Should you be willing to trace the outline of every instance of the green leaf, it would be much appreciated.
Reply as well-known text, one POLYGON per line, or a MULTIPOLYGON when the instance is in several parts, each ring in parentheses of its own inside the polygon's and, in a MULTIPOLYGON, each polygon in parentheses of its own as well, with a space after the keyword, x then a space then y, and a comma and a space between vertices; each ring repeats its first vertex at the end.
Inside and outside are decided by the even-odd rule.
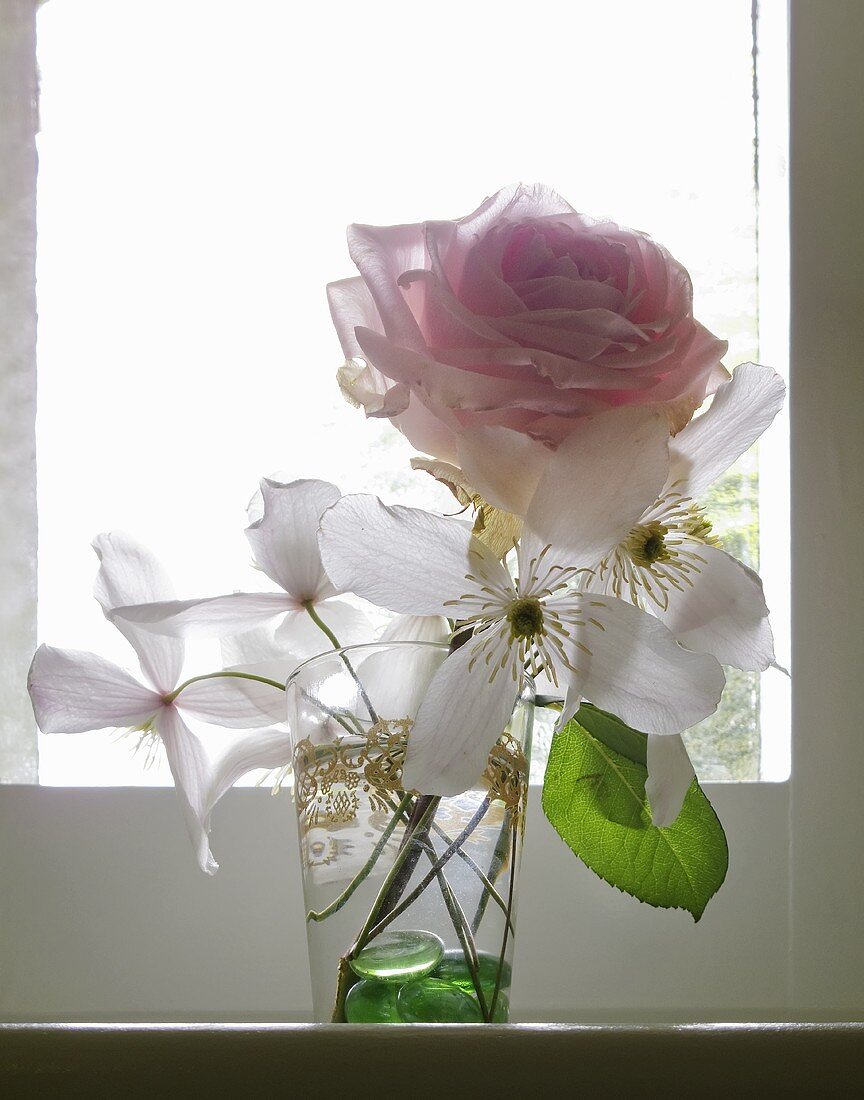
POLYGON ((575 716, 575 721, 593 737, 629 760, 642 765, 647 766, 647 735, 628 726, 618 717, 589 703, 582 703, 575 716))
POLYGON ((572 720, 553 738, 544 781, 542 803, 548 820, 571 849, 591 869, 610 884, 652 906, 687 909, 698 922, 708 902, 723 883, 728 865, 728 851, 724 831, 711 805, 695 779, 688 792, 681 812, 671 828, 653 827, 645 792, 646 766, 611 747, 606 739, 618 739, 633 751, 636 743, 621 732, 629 728, 618 719, 584 703, 579 713, 580 721, 572 720), (582 718, 604 737, 594 736, 582 725, 582 718))

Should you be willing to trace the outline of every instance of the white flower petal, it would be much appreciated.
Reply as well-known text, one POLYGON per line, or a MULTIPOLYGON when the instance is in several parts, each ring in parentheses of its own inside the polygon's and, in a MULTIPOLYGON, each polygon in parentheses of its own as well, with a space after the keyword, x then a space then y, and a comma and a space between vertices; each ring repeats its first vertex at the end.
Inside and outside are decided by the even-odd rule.
POLYGON ((383 226, 351 224, 347 232, 349 253, 369 290, 381 320, 375 327, 384 330, 389 337, 405 347, 421 350, 426 346, 421 332, 397 281, 402 273, 425 266, 426 254, 422 224, 383 226))
POLYGON ((207 834, 208 826, 208 808, 206 802, 207 793, 212 784, 212 768, 202 744, 183 721, 174 706, 163 707, 158 718, 157 729, 164 745, 169 766, 175 783, 175 787, 183 812, 186 825, 199 867, 208 874, 214 874, 218 869, 218 865, 211 853, 207 834))
POLYGON ((175 597, 175 591, 167 573, 155 557, 141 544, 121 532, 111 532, 97 536, 92 545, 100 561, 94 594, 106 615, 124 635, 136 651, 142 670, 154 687, 163 692, 172 690, 181 675, 186 646, 179 639, 158 637, 140 630, 126 620, 112 619, 110 612, 120 606, 170 600, 175 597))
POLYGON ((162 706, 161 696, 142 685, 117 665, 89 652, 62 649, 41 645, 34 656, 28 676, 28 686, 37 723, 42 732, 47 734, 84 732, 109 727, 135 727, 150 719, 162 706))
POLYGON ((354 667, 378 718, 394 720, 408 718, 414 720, 433 677, 447 656, 447 649, 426 643, 419 644, 393 645, 381 650, 374 649, 366 656, 361 656, 354 667))
POLYGON ((692 587, 685 585, 682 592, 670 587, 668 610, 651 607, 681 644, 696 651, 711 654, 724 664, 751 671, 761 671, 770 666, 774 659, 773 638, 761 580, 757 574, 722 550, 711 546, 693 546, 703 561, 697 563, 700 573, 691 575, 692 587))
POLYGON ((346 359, 362 357, 362 352, 356 339, 354 331, 357 326, 368 328, 383 334, 383 328, 377 308, 371 294, 362 278, 356 277, 333 282, 327 285, 326 290, 331 316, 346 359))
POLYGON ((461 467, 468 482, 485 501, 502 510, 521 516, 526 514, 546 464, 553 453, 548 447, 524 434, 504 427, 494 426, 482 426, 463 430, 457 437, 461 467))
POLYGON ((325 573, 320 556, 317 539, 318 526, 322 513, 338 500, 341 494, 336 486, 324 481, 302 480, 284 484, 264 478, 261 483, 265 514, 245 530, 257 565, 300 604, 307 600, 318 601, 336 594, 336 590, 325 573))
MULTIPOLYGON (((176 698, 176 704, 184 713, 222 728, 256 728, 271 724, 275 720, 284 720, 285 710, 284 690, 258 681, 230 676, 197 681, 184 688, 176 698)), ((292 668, 288 662, 273 662, 278 665, 279 683, 283 684, 299 661, 295 661, 292 668)), ((257 671, 261 666, 255 665, 253 675, 267 676, 267 672, 257 671)), ((228 671, 247 672, 245 668, 228 671)))
POLYGON ((622 541, 662 491, 668 469, 668 430, 665 418, 653 410, 637 407, 626 407, 586 419, 549 458, 526 515, 526 525, 540 546, 547 543, 569 554, 571 566, 594 566, 622 541))
POLYGON ((782 406, 785 395, 785 382, 772 368, 753 363, 746 363, 736 367, 731 379, 718 388, 707 411, 691 421, 671 442, 669 484, 684 482, 678 489, 687 495, 697 497, 742 454, 747 451, 771 423, 782 406))
POLYGON ((271 727, 257 730, 238 738, 214 764, 204 802, 207 815, 206 822, 209 826, 209 815, 218 801, 237 781, 249 772, 258 769, 275 769, 290 764, 292 756, 292 744, 290 732, 284 727, 271 727))
POLYGON ((116 608, 111 614, 112 620, 123 619, 154 633, 178 637, 208 637, 246 632, 257 625, 272 620, 290 610, 296 610, 296 602, 289 596, 281 592, 235 593, 222 596, 181 601, 161 602, 116 608))
POLYGON ((441 616, 428 616, 398 615, 389 623, 378 639, 381 643, 397 641, 409 641, 447 643, 450 638, 450 628, 448 620, 441 616))
POLYGON ((654 826, 667 827, 673 825, 681 809, 685 797, 695 776, 694 770, 682 738, 678 735, 665 736, 649 734, 647 740, 647 758, 648 776, 646 787, 654 826))
POLYGON ((292 656, 289 649, 276 641, 275 632, 277 623, 275 619, 267 623, 242 633, 222 636, 220 644, 223 667, 252 664, 292 656))
POLYGON ((465 578, 477 565, 476 555, 470 552, 480 544, 472 538, 469 527, 459 520, 440 517, 419 509, 386 506, 374 496, 345 496, 322 516, 320 535, 321 552, 328 573, 341 589, 352 591, 378 605, 401 613, 415 615, 448 615, 447 603, 465 592, 465 578))
POLYGON ((508 663, 490 683, 488 670, 481 659, 468 671, 476 647, 469 641, 447 657, 430 684, 410 735, 403 776, 404 787, 429 794, 452 795, 468 789, 478 781, 486 766, 489 751, 503 732, 511 716, 519 688, 511 673, 519 664, 515 649, 511 650, 508 663))
MULTIPOLYGON (((341 647, 374 641, 374 630, 368 616, 361 610, 342 600, 327 600, 315 606, 315 612, 337 639, 341 647)), ((289 612, 277 626, 275 633, 276 644, 283 650, 288 649, 299 657, 315 656, 332 648, 332 642, 304 609, 303 611, 289 612)))
POLYGON ((556 723, 556 730, 561 728, 574 717, 581 706, 583 698, 579 691, 571 684, 567 684, 565 697, 559 717, 556 723))
MULTIPOLYGON (((225 671, 241 672, 263 677, 283 685, 287 683, 289 678, 305 658, 287 654, 279 657, 247 664, 239 664, 226 668, 225 671)), ((250 697, 261 711, 267 714, 270 722, 284 722, 286 718, 286 706, 285 693, 266 685, 261 685, 259 690, 255 689, 254 682, 245 681, 250 684, 249 691, 250 697)))
POLYGON ((672 734, 687 729, 715 711, 726 680, 719 663, 710 655, 691 652, 678 645, 673 635, 658 619, 627 602, 611 597, 588 593, 581 598, 569 596, 553 602, 563 616, 571 604, 579 605, 585 626, 575 628, 572 640, 567 647, 569 660, 578 672, 566 674, 573 690, 602 708, 611 711, 632 727, 649 733, 672 734), (578 641, 591 651, 588 655, 573 643, 578 641))
POLYGON ((416 449, 447 462, 455 462, 457 453, 454 434, 449 425, 450 421, 445 424, 442 418, 448 416, 447 410, 439 409, 434 413, 426 406, 416 393, 412 393, 408 407, 404 413, 394 419, 394 424, 416 449))

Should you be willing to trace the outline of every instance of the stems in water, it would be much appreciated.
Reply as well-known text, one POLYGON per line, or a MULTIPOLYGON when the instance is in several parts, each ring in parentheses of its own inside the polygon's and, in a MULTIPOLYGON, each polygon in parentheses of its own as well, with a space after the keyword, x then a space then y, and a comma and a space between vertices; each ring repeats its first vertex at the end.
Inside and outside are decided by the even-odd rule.
POLYGON ((310 910, 307 914, 307 921, 321 921, 340 910, 371 872, 412 798, 411 794, 405 794, 363 868, 355 877, 343 893, 325 908, 319 911, 310 910))
MULTIPOLYGON (((509 851, 509 838, 511 814, 509 809, 505 809, 504 816, 488 871, 488 881, 493 884, 497 879, 508 857, 509 851)), ((483 893, 480 897, 477 908, 471 926, 476 935, 486 910, 490 893, 483 893)), ((502 905, 505 911, 509 915, 508 910, 502 905)), ((501 898, 496 892, 496 897, 501 898)))
MULTIPOLYGON (((370 929, 364 927, 364 943, 376 936, 417 899, 439 870, 446 864, 477 826, 487 811, 492 798, 487 795, 465 828, 436 861, 415 889, 402 901, 377 919, 377 923, 370 929)), ((435 797, 435 804, 441 800, 435 797)))
MULTIPOLYGON (((513 896, 515 881, 514 867, 511 867, 511 871, 508 890, 508 899, 507 904, 508 920, 505 924, 502 943, 498 964, 495 987, 490 1010, 490 1019, 494 1019, 494 1014, 498 1003, 509 932, 510 923, 509 919, 512 915, 513 896)), ((511 846, 515 862, 516 847, 518 838, 516 826, 514 825, 511 838, 511 846)))

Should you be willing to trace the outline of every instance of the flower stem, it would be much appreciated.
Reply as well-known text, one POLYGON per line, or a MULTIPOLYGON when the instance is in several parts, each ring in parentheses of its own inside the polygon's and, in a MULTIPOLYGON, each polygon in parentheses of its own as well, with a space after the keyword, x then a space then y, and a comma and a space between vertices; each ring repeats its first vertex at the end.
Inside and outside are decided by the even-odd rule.
MULTIPOLYGON (((403 865, 414 852, 415 863, 419 850, 403 839, 403 844, 386 876, 368 916, 360 932, 354 942, 339 962, 337 980, 337 987, 332 1018, 332 1022, 343 1022, 345 998, 352 984, 357 980, 350 966, 350 960, 356 956, 368 940, 368 932, 378 917, 379 911, 387 899, 391 886, 398 877, 403 865)), ((426 824, 435 812, 439 799, 435 798, 430 800, 416 820, 412 819, 406 832, 417 834, 426 829, 426 824)))
MULTIPOLYGON (((436 874, 450 859, 472 833, 485 815, 492 799, 487 795, 472 818, 459 835, 436 861, 418 885, 411 893, 395 906, 382 914, 370 930, 368 920, 362 934, 363 940, 361 946, 376 936, 417 899, 436 874)), ((437 807, 437 797, 424 814, 424 818, 432 806, 437 807)))
MULTIPOLYGON (((468 922, 466 914, 440 866, 436 865, 439 857, 427 831, 425 837, 415 839, 414 843, 420 847, 429 860, 438 882, 443 901, 458 939, 485 1022, 490 1022, 490 1019, 483 990, 479 978, 479 959, 474 934, 468 922)), ((440 827, 435 827, 434 819, 430 824, 446 842, 453 844, 440 827)))
MULTIPOLYGON (((495 882, 508 856, 510 819, 511 815, 509 810, 505 810, 504 818, 497 838, 488 873, 488 879, 490 884, 495 882)), ((476 935, 486 910, 489 894, 482 894, 479 900, 471 926, 476 935)), ((502 902, 502 907, 509 920, 508 911, 502 902)), ((496 892, 496 897, 501 898, 496 892)))
POLYGON ((353 958, 371 938, 370 931, 379 918, 379 914, 387 901, 392 887, 399 878, 404 865, 410 860, 413 866, 419 856, 421 850, 410 843, 414 836, 421 836, 429 819, 434 815, 439 800, 437 797, 429 800, 413 824, 406 832, 406 836, 413 835, 406 843, 403 839, 403 846, 386 876, 372 909, 354 943, 347 953, 347 958, 353 958))
POLYGON ((330 641, 334 648, 340 652, 340 656, 347 669, 357 686, 361 697, 373 723, 377 723, 379 718, 364 687, 350 661, 344 653, 340 641, 321 618, 316 611, 312 600, 303 601, 303 606, 309 616, 330 641))
POLYGON ((411 794, 405 794, 399 804, 366 863, 342 893, 335 900, 322 910, 318 911, 310 910, 307 914, 307 921, 319 922, 340 910, 371 872, 412 798, 411 794))
POLYGON ((312 620, 327 637, 331 642, 333 648, 338 650, 342 648, 340 641, 321 618, 315 610, 313 600, 307 600, 302 603, 304 608, 312 620))
POLYGON ((244 679, 265 684, 284 691, 285 685, 271 679, 253 674, 234 671, 219 671, 195 676, 187 680, 164 698, 165 703, 170 704, 177 698, 184 689, 197 682, 218 678, 231 678, 244 679))
MULTIPOLYGON (((491 1017, 479 978, 479 959, 473 934, 464 911, 442 870, 437 869, 436 874, 443 899, 461 947, 479 1005, 485 1022, 491 1022, 491 1017)), ((435 853, 433 848, 428 854, 430 859, 435 860, 435 853)))
POLYGON ((505 923, 501 951, 499 957, 495 986, 490 1011, 490 1019, 493 1019, 499 996, 508 939, 512 910, 515 879, 515 869, 516 847, 518 838, 515 824, 512 831, 511 845, 513 856, 513 864, 511 864, 507 907, 508 919, 505 923))
POLYGON ((379 921, 388 915, 404 894, 428 837, 440 800, 440 796, 418 795, 414 804, 405 834, 403 835, 401 847, 407 850, 407 858, 401 863, 399 872, 394 878, 386 894, 376 902, 376 910, 374 920, 379 921))
MULTIPOLYGON (((472 857, 460 848, 456 853, 481 882, 485 890, 506 917, 507 913, 506 903, 491 881, 472 857)), ((395 805, 386 795, 379 791, 379 795, 386 803, 390 809, 398 814, 407 825, 411 821, 404 808, 395 805)), ((433 820, 429 829, 447 845, 452 844, 452 839, 444 829, 433 820)), ((432 847, 428 845, 428 851, 431 851, 437 860, 437 855, 432 847)), ((511 936, 515 936, 515 930, 511 923, 511 936)), ((476 926, 471 928, 473 933, 477 931, 476 926)))
MULTIPOLYGON (((490 879, 469 854, 460 849, 455 853, 463 860, 479 879, 488 895, 507 917, 506 904, 490 879)), ((452 843, 451 838, 433 821, 431 830, 446 843, 452 843)), ((478 924, 472 924, 472 931, 476 933, 478 924)), ((515 930, 511 923, 511 935, 515 936, 515 930)))

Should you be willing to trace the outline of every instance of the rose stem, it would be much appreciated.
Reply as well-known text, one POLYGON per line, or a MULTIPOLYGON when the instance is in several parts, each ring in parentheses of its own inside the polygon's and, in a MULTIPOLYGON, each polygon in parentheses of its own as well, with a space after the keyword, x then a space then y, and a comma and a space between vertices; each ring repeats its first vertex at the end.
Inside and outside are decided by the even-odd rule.
MULTIPOLYGON (((440 868, 436 868, 436 876, 443 899, 464 955, 484 1018, 488 1022, 488 1010, 479 979, 479 962, 474 936, 458 898, 440 868)), ((415 836, 414 843, 421 848, 435 869, 438 854, 427 834, 424 838, 415 836)), ((398 807, 394 809, 394 821, 404 814, 405 801, 412 796, 406 795, 398 807)), ((393 808, 388 798, 388 804, 393 808)))
MULTIPOLYGON (((500 873, 508 854, 509 840, 509 828, 511 815, 509 809, 505 809, 504 819, 498 836, 489 869, 488 876, 490 882, 494 883, 500 873)), ((486 910, 489 894, 481 894, 471 927, 476 935, 486 910)))
MULTIPOLYGON (((425 839, 434 820, 434 815, 440 802, 440 796, 418 795, 408 827, 402 839, 402 847, 407 845, 416 838, 425 839), (434 807, 422 834, 414 826, 414 822, 421 816, 426 820, 426 810, 429 805, 434 807)), ((415 846, 409 859, 393 881, 386 894, 381 898, 380 903, 376 900, 377 912, 370 913, 370 922, 387 916, 398 902, 407 886, 420 855, 420 848, 415 846)), ((450 642, 448 656, 466 642, 471 635, 470 630, 460 629, 457 623, 456 632, 450 642)))
MULTIPOLYGON (((433 865, 445 905, 460 943, 484 1019, 489 1020, 488 1010, 479 978, 479 963, 475 941, 463 909, 440 867, 435 867, 437 854, 429 839, 415 838, 415 843, 423 850, 433 865)), ((359 885, 368 875, 390 836, 397 822, 403 817, 406 805, 412 796, 407 793, 395 809, 392 819, 369 860, 362 870, 340 897, 319 913, 309 912, 307 919, 321 920, 340 909, 359 885)))
MULTIPOLYGON (((405 843, 403 838, 403 844, 385 878, 370 912, 354 943, 347 953, 347 958, 353 958, 370 938, 369 932, 375 923, 395 881, 399 878, 403 867, 413 855, 413 864, 419 857, 420 849, 405 843)), ((438 798, 434 798, 428 801, 420 815, 406 830, 406 835, 410 832, 420 834, 437 807, 438 798)))
MULTIPOLYGON (((456 853, 466 864, 479 879, 485 890, 506 917, 507 913, 506 904, 498 891, 483 871, 470 855, 459 848, 456 853)), ((392 811, 407 824, 411 821, 405 810, 405 803, 411 799, 411 794, 404 797, 398 808, 382 791, 379 795, 392 811)), ((452 843, 452 839, 434 820, 431 824, 431 831, 448 845, 452 843)), ((321 910, 321 915, 307 914, 307 919, 319 920, 324 919, 323 914, 329 915, 331 907, 326 910, 321 910)), ((392 832, 394 822, 390 822, 387 828, 388 834, 392 832)), ((345 890, 352 890, 357 887, 352 884, 345 890)), ((515 930, 511 924, 511 936, 515 936, 515 930)), ((476 933, 476 927, 472 927, 472 933, 476 933)), ((425 850, 429 853, 428 846, 425 850)))
POLYGON ((491 798, 487 795, 474 815, 454 842, 452 842, 414 890, 396 906, 380 917, 376 914, 377 922, 371 929, 364 928, 364 938, 361 947, 378 934, 417 899, 435 875, 449 860, 456 851, 472 833, 488 810, 491 798))
MULTIPOLYGON (((354 974, 350 967, 350 959, 355 957, 367 940, 369 931, 377 917, 378 910, 385 899, 392 884, 413 849, 403 842, 403 846, 397 854, 393 864, 387 874, 365 922, 353 944, 339 961, 336 996, 332 1018, 332 1022, 341 1022, 344 1018, 344 1002, 348 989, 353 982, 354 974)), ((437 807, 437 799, 431 799, 413 827, 415 832, 423 829, 437 807)), ((409 825, 407 832, 413 826, 409 825)))
POLYGON ((440 801, 440 797, 422 795, 417 797, 408 825, 402 839, 399 856, 404 856, 394 868, 397 872, 387 884, 387 891, 379 895, 364 927, 367 932, 370 925, 378 922, 392 911, 406 889, 420 856, 422 850, 419 843, 426 839, 435 812, 440 801))
POLYGON ((513 897, 515 881, 515 865, 517 838, 517 829, 515 825, 512 831, 511 847, 513 858, 511 863, 507 905, 508 911, 508 920, 505 924, 496 977, 496 981, 490 1011, 490 1018, 494 1018, 494 1014, 498 1002, 509 931, 509 918, 512 913, 513 897))
MULTIPOLYGON (((479 978, 479 962, 475 941, 463 909, 440 868, 436 873, 443 898, 461 946, 482 1014, 485 1022, 491 1022, 491 1017, 479 978)), ((435 859, 434 847, 428 854, 430 859, 435 859)))

